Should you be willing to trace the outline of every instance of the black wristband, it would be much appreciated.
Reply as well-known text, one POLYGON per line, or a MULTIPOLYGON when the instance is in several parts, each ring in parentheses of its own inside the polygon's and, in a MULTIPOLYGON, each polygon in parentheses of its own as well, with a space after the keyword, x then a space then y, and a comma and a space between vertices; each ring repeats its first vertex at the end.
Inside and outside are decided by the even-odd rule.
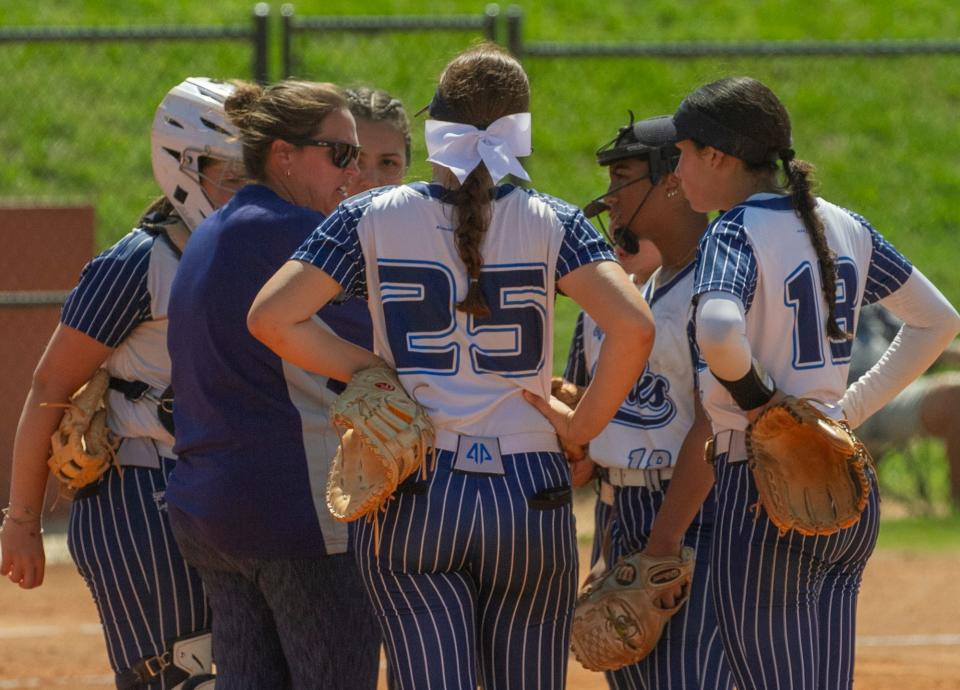
POLYGON ((774 396, 776 385, 772 378, 764 371, 754 359, 750 369, 744 377, 735 381, 727 381, 713 374, 717 380, 731 395, 739 407, 745 411, 751 410, 764 405, 774 396))

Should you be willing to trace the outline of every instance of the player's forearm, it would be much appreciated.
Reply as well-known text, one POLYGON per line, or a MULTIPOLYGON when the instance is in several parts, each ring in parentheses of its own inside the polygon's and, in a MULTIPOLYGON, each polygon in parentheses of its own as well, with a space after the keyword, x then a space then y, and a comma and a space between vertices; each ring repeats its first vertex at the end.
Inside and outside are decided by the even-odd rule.
POLYGON ((714 483, 713 467, 704 460, 704 447, 711 433, 709 419, 704 415, 698 416, 681 446, 664 501, 657 514, 645 551, 651 555, 660 556, 675 555, 679 553, 684 535, 712 490, 714 483))
POLYGON ((381 359, 369 351, 341 338, 321 325, 314 318, 301 322, 279 326, 268 331, 252 331, 253 335, 259 339, 283 359, 305 370, 346 382, 349 382, 355 372, 382 363, 381 359))
POLYGON ((939 291, 919 271, 915 271, 899 290, 880 302, 905 324, 878 363, 849 387, 840 402, 851 426, 855 428, 891 400, 912 381, 923 374, 952 341, 960 328, 960 316, 939 291))
POLYGON ((37 518, 41 517, 48 474, 47 460, 50 450, 50 439, 56 428, 63 413, 63 407, 41 407, 41 403, 66 403, 70 394, 55 383, 51 385, 35 384, 28 394, 18 425, 14 441, 9 502, 12 517, 21 518, 27 515, 37 518))
POLYGON ((570 440, 575 443, 584 444, 599 434, 613 416, 643 371, 652 348, 654 334, 652 324, 640 319, 633 321, 626 320, 615 329, 606 333, 601 347, 595 372, 570 422, 570 440))

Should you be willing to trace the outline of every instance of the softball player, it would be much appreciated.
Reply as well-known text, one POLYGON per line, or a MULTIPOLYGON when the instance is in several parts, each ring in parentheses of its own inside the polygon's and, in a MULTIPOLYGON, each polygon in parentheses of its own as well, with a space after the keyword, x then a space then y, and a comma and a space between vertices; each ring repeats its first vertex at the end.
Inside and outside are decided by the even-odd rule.
MULTIPOLYGON (((623 127, 616 138, 598 152, 598 164, 608 167, 610 186, 602 201, 608 206, 613 234, 626 256, 622 260, 627 268, 639 251, 638 238, 654 242, 663 264, 641 288, 657 325, 657 338, 648 363, 608 426, 589 444, 589 457, 599 467, 600 491, 596 506, 593 566, 603 557, 602 571, 622 556, 642 549, 654 555, 677 555, 684 544, 698 553, 690 597, 683 609, 669 621, 654 652, 640 662, 606 674, 609 686, 618 689, 731 688, 730 672, 723 657, 710 590, 709 551, 714 511, 712 496, 703 500, 712 487, 712 475, 703 460, 703 446, 709 435, 709 424, 696 396, 695 362, 688 334, 689 307, 693 291, 693 261, 698 241, 707 225, 706 215, 690 210, 673 172, 680 152, 674 147, 675 132, 670 116, 646 119, 623 127), (669 495, 668 510, 680 502, 694 522, 684 533, 689 517, 678 530, 670 513, 661 511, 669 495)), ((582 386, 588 383, 605 336, 588 315, 580 315, 564 378, 582 386)))
POLYGON ((811 194, 811 165, 794 157, 788 112, 765 85, 750 78, 728 78, 699 87, 684 100, 674 117, 681 156, 677 172, 691 207, 702 212, 727 208, 710 226, 699 248, 695 278, 696 342, 709 369, 700 376, 701 395, 714 430, 717 514, 711 563, 713 589, 724 646, 738 689, 849 688, 853 678, 855 610, 861 575, 875 544, 879 523, 877 482, 871 471, 870 501, 856 524, 831 535, 804 537, 793 531, 781 536, 762 510, 751 510, 759 497, 745 458, 744 429, 765 407, 785 394, 816 399, 834 417, 844 416, 855 428, 927 368, 960 329, 960 318, 938 290, 862 217, 811 194), (879 301, 906 323, 882 361, 849 387, 846 383, 853 335, 861 306, 879 301))
POLYGON ((384 361, 312 325, 308 316, 343 290, 368 297, 374 325, 374 350, 397 370, 404 384, 430 412, 437 431, 437 459, 424 482, 416 474, 402 486, 382 517, 379 555, 374 550, 372 525, 359 524, 357 559, 369 594, 380 619, 391 668, 399 688, 475 689, 479 681, 486 690, 563 688, 565 681, 570 619, 576 588, 577 558, 568 470, 551 425, 522 397, 522 391, 548 397, 552 365, 553 303, 557 288, 581 302, 608 334, 604 349, 580 411, 565 420, 567 437, 582 444, 603 427, 642 368, 653 337, 648 308, 601 238, 578 210, 553 197, 498 182, 509 173, 527 178, 517 158, 530 154, 529 86, 521 65, 496 45, 482 45, 460 54, 445 68, 426 123, 427 147, 435 167, 434 181, 375 190, 341 204, 258 295, 248 321, 253 333, 289 361, 345 380, 358 370, 384 361))
POLYGON ((351 179, 348 194, 353 195, 374 188, 402 183, 411 159, 411 141, 409 121, 405 110, 400 100, 391 96, 383 90, 366 87, 356 87, 345 91, 350 110, 356 121, 358 138, 361 144, 361 150, 357 161, 359 173, 351 179))
POLYGON ((97 605, 118 688, 181 688, 186 678, 211 671, 210 614, 198 574, 184 563, 171 534, 165 504, 166 479, 176 463, 172 431, 160 417, 160 401, 170 383, 170 362, 166 347, 168 300, 181 249, 191 229, 231 196, 243 180, 236 178, 241 152, 223 112, 224 99, 234 90, 229 84, 192 77, 170 90, 157 110, 151 135, 154 177, 165 194, 147 211, 138 227, 94 259, 83 270, 79 283, 66 300, 59 324, 37 368, 16 435, 9 515, 2 534, 3 562, 0 571, 25 588, 39 586, 43 580, 44 556, 38 528, 46 478, 50 437, 59 420, 59 412, 39 406, 45 402, 63 402, 101 366, 112 375, 106 402, 109 428, 123 439, 116 457, 121 468, 111 468, 99 481, 77 491, 70 511, 68 541, 70 552, 97 605))

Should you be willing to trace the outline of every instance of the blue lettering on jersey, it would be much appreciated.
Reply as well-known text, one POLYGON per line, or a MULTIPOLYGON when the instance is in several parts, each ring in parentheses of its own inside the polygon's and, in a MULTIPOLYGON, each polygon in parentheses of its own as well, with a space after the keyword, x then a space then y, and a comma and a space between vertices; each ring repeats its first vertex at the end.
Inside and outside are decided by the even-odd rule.
POLYGON ((664 427, 675 418, 677 411, 676 405, 669 395, 670 383, 666 377, 650 372, 648 363, 640 377, 615 415, 612 421, 623 425, 647 429, 664 427))
POLYGON ((399 371, 407 373, 428 372, 440 375, 454 375, 459 368, 460 346, 451 340, 456 325, 453 315, 455 308, 454 276, 448 268, 436 262, 394 261, 380 259, 379 264, 381 299, 388 339, 399 371))
MULTIPOLYGON (((381 288, 381 299, 389 343, 398 371, 405 373, 428 373, 436 375, 456 375, 461 369, 461 347, 453 337, 457 324, 455 281, 450 269, 436 262, 378 259, 381 288)), ((542 264, 509 264, 504 265, 486 265, 481 269, 480 288, 490 310, 490 317, 480 320, 468 317, 466 331, 470 337, 469 362, 474 374, 492 373, 507 377, 536 376, 545 363, 546 285, 546 266, 542 264)))
MULTIPOLYGON (((823 367, 825 363, 822 346, 825 320, 821 318, 820 305, 822 299, 819 283, 819 274, 815 275, 810 262, 804 261, 784 280, 784 304, 792 309, 794 314, 792 367, 799 370, 823 367)), ((830 357, 833 365, 845 364, 850 360, 857 302, 858 271, 855 262, 847 257, 839 257, 836 261, 836 282, 835 315, 839 327, 849 335, 848 339, 839 341, 830 340, 830 357)))
POLYGON ((672 456, 670 452, 666 450, 656 449, 650 452, 649 457, 647 457, 647 448, 638 448, 632 450, 629 454, 628 466, 632 469, 648 469, 657 470, 670 468, 672 464, 672 456))

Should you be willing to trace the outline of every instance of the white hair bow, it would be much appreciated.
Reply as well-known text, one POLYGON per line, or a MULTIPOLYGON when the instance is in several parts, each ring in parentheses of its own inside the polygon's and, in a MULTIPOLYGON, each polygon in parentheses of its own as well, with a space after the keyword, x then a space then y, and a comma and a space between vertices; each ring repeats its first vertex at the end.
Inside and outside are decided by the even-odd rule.
POLYGON ((499 118, 482 131, 471 125, 434 120, 427 120, 425 124, 425 138, 429 156, 427 160, 446 167, 463 183, 466 178, 481 161, 485 164, 495 184, 507 175, 511 174, 525 180, 531 179, 517 159, 531 154, 531 122, 530 113, 517 113, 499 118))

